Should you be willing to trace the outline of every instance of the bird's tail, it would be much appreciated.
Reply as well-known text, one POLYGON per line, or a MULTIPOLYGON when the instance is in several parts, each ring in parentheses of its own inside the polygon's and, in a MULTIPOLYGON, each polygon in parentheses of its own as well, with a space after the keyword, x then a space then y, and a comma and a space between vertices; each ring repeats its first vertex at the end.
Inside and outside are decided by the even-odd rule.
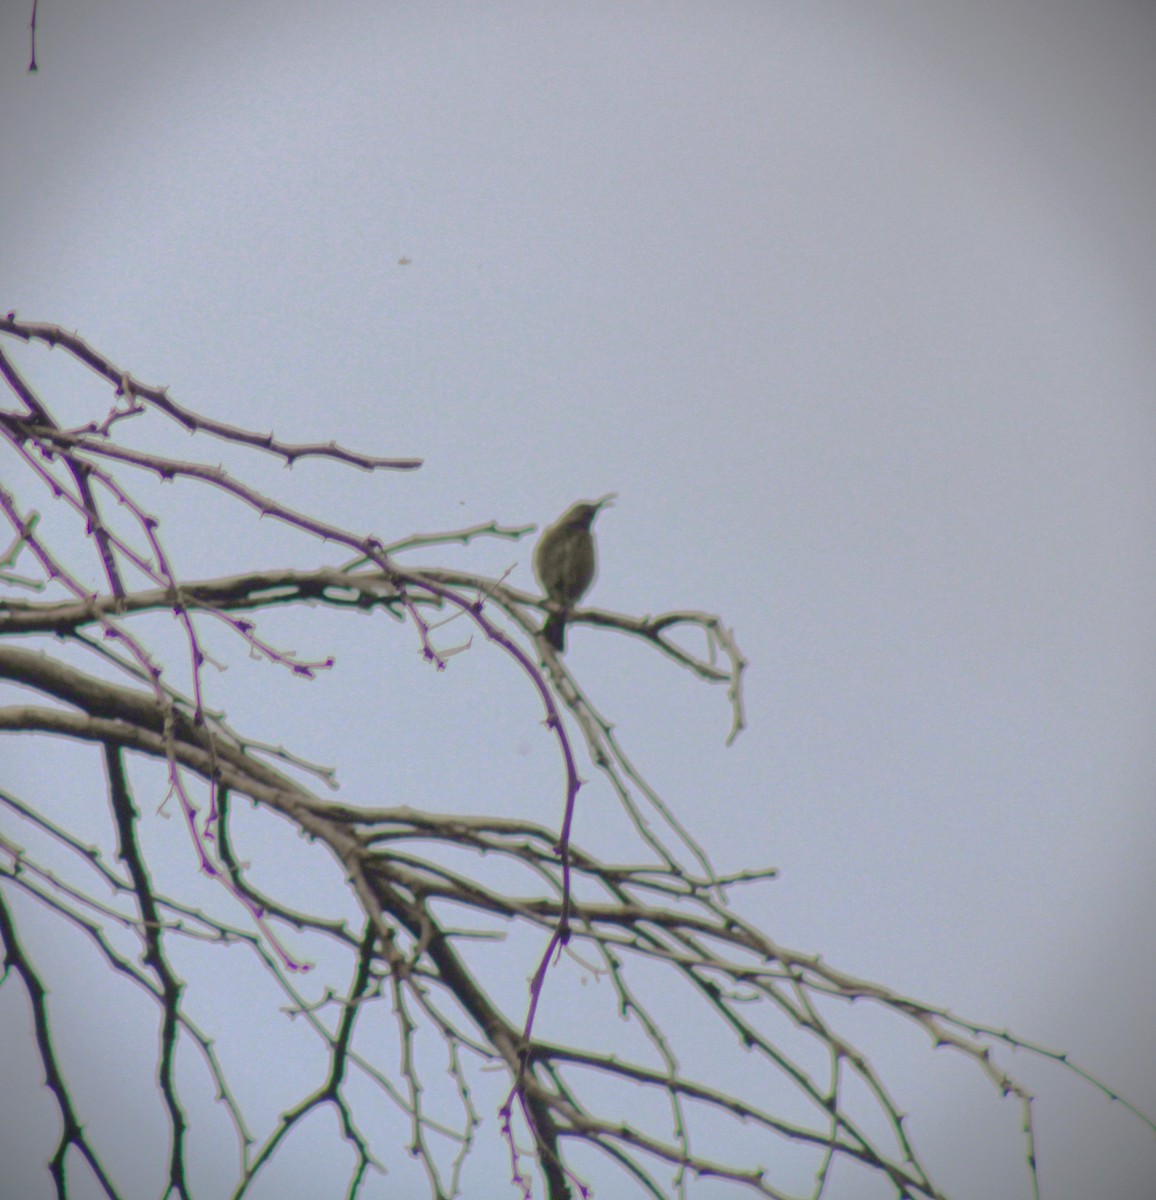
POLYGON ((565 650, 565 631, 566 619, 563 614, 551 613, 547 618, 542 628, 542 633, 546 640, 559 654, 565 650))

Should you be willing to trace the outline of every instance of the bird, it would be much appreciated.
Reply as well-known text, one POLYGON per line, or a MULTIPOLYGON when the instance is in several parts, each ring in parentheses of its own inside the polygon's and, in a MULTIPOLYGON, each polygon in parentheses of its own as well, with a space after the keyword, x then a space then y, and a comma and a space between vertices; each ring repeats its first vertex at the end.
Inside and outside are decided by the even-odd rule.
POLYGON ((536 546, 533 558, 534 573, 552 608, 541 630, 547 642, 560 654, 565 649, 565 625, 569 612, 588 591, 596 576, 596 552, 591 526, 601 508, 612 503, 613 493, 594 502, 584 501, 576 503, 566 510, 558 520, 546 528, 536 546))

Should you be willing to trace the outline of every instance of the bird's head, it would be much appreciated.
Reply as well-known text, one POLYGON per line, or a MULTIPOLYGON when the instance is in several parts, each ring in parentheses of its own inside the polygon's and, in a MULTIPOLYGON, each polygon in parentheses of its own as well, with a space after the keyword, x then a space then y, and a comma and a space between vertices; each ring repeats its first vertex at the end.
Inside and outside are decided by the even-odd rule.
POLYGON ((617 494, 611 493, 594 502, 585 501, 574 504, 565 514, 561 523, 565 525, 585 529, 589 529, 598 513, 603 507, 611 505, 617 494))

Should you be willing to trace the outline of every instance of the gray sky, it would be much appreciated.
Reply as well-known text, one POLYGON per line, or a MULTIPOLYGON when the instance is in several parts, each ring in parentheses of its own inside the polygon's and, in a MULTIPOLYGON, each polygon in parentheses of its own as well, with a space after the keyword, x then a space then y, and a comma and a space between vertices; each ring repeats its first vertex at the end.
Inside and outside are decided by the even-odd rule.
MULTIPOLYGON (((426 461, 419 475, 353 480, 322 467, 256 470, 283 499, 388 538, 487 520, 546 523, 575 498, 620 493, 600 524, 601 573, 591 601, 636 614, 690 606, 721 612, 749 658, 748 731, 728 750, 722 693, 694 686, 652 655, 592 630, 573 633, 570 658, 640 764, 725 870, 775 863, 784 874, 746 902, 772 935, 848 969, 1071 1054, 1149 1111, 1156 1110, 1152 870, 1156 619, 1156 77, 1156 12, 1134 3, 541 4, 48 3, 40 11, 39 75, 25 75, 29 2, 0 5, 0 306, 70 327, 143 379, 224 420, 426 461)), ((301 653, 338 653, 336 675, 263 715, 269 735, 342 767, 347 796, 379 802, 365 758, 401 679, 436 743, 389 747, 398 802, 526 813, 559 790, 556 764, 518 683, 495 704, 486 652, 459 656, 439 678, 415 662, 404 630, 381 648, 389 679, 353 635, 304 636, 301 653), (488 755, 484 795, 468 747, 488 755)), ((962 1196, 1027 1195, 1016 1113, 956 1066, 884 1033, 941 1184, 962 1196)), ((1034 1088, 1043 1179, 1049 1200, 1127 1196, 1156 1170, 1151 1140, 1123 1111, 1018 1057, 1034 1088)), ((316 550, 209 506, 176 543, 190 577, 235 570, 264 536, 300 564, 316 550)), ((530 585, 529 547, 493 544, 456 558, 530 585)), ((12 743, 3 748, 10 786, 32 796, 44 765, 12 743)), ((596 844, 614 801, 590 788, 575 836, 596 844)), ((11 983, 0 991, 0 1045, 15 1044, 27 1023, 11 983)), ((28 1200, 50 1193, 34 1140, 4 1146, 25 1160, 28 1200)), ((238 666, 236 703, 263 685, 238 666)), ((156 498, 180 521, 188 492, 156 498)))

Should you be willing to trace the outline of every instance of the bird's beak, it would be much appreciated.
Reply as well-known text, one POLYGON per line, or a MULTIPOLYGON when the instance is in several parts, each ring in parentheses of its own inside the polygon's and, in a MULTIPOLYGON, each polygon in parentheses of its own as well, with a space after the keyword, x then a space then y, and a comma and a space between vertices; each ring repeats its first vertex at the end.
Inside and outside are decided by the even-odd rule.
POLYGON ((614 499, 616 499, 617 493, 609 493, 598 500, 594 506, 596 510, 600 510, 606 506, 612 506, 614 499))

